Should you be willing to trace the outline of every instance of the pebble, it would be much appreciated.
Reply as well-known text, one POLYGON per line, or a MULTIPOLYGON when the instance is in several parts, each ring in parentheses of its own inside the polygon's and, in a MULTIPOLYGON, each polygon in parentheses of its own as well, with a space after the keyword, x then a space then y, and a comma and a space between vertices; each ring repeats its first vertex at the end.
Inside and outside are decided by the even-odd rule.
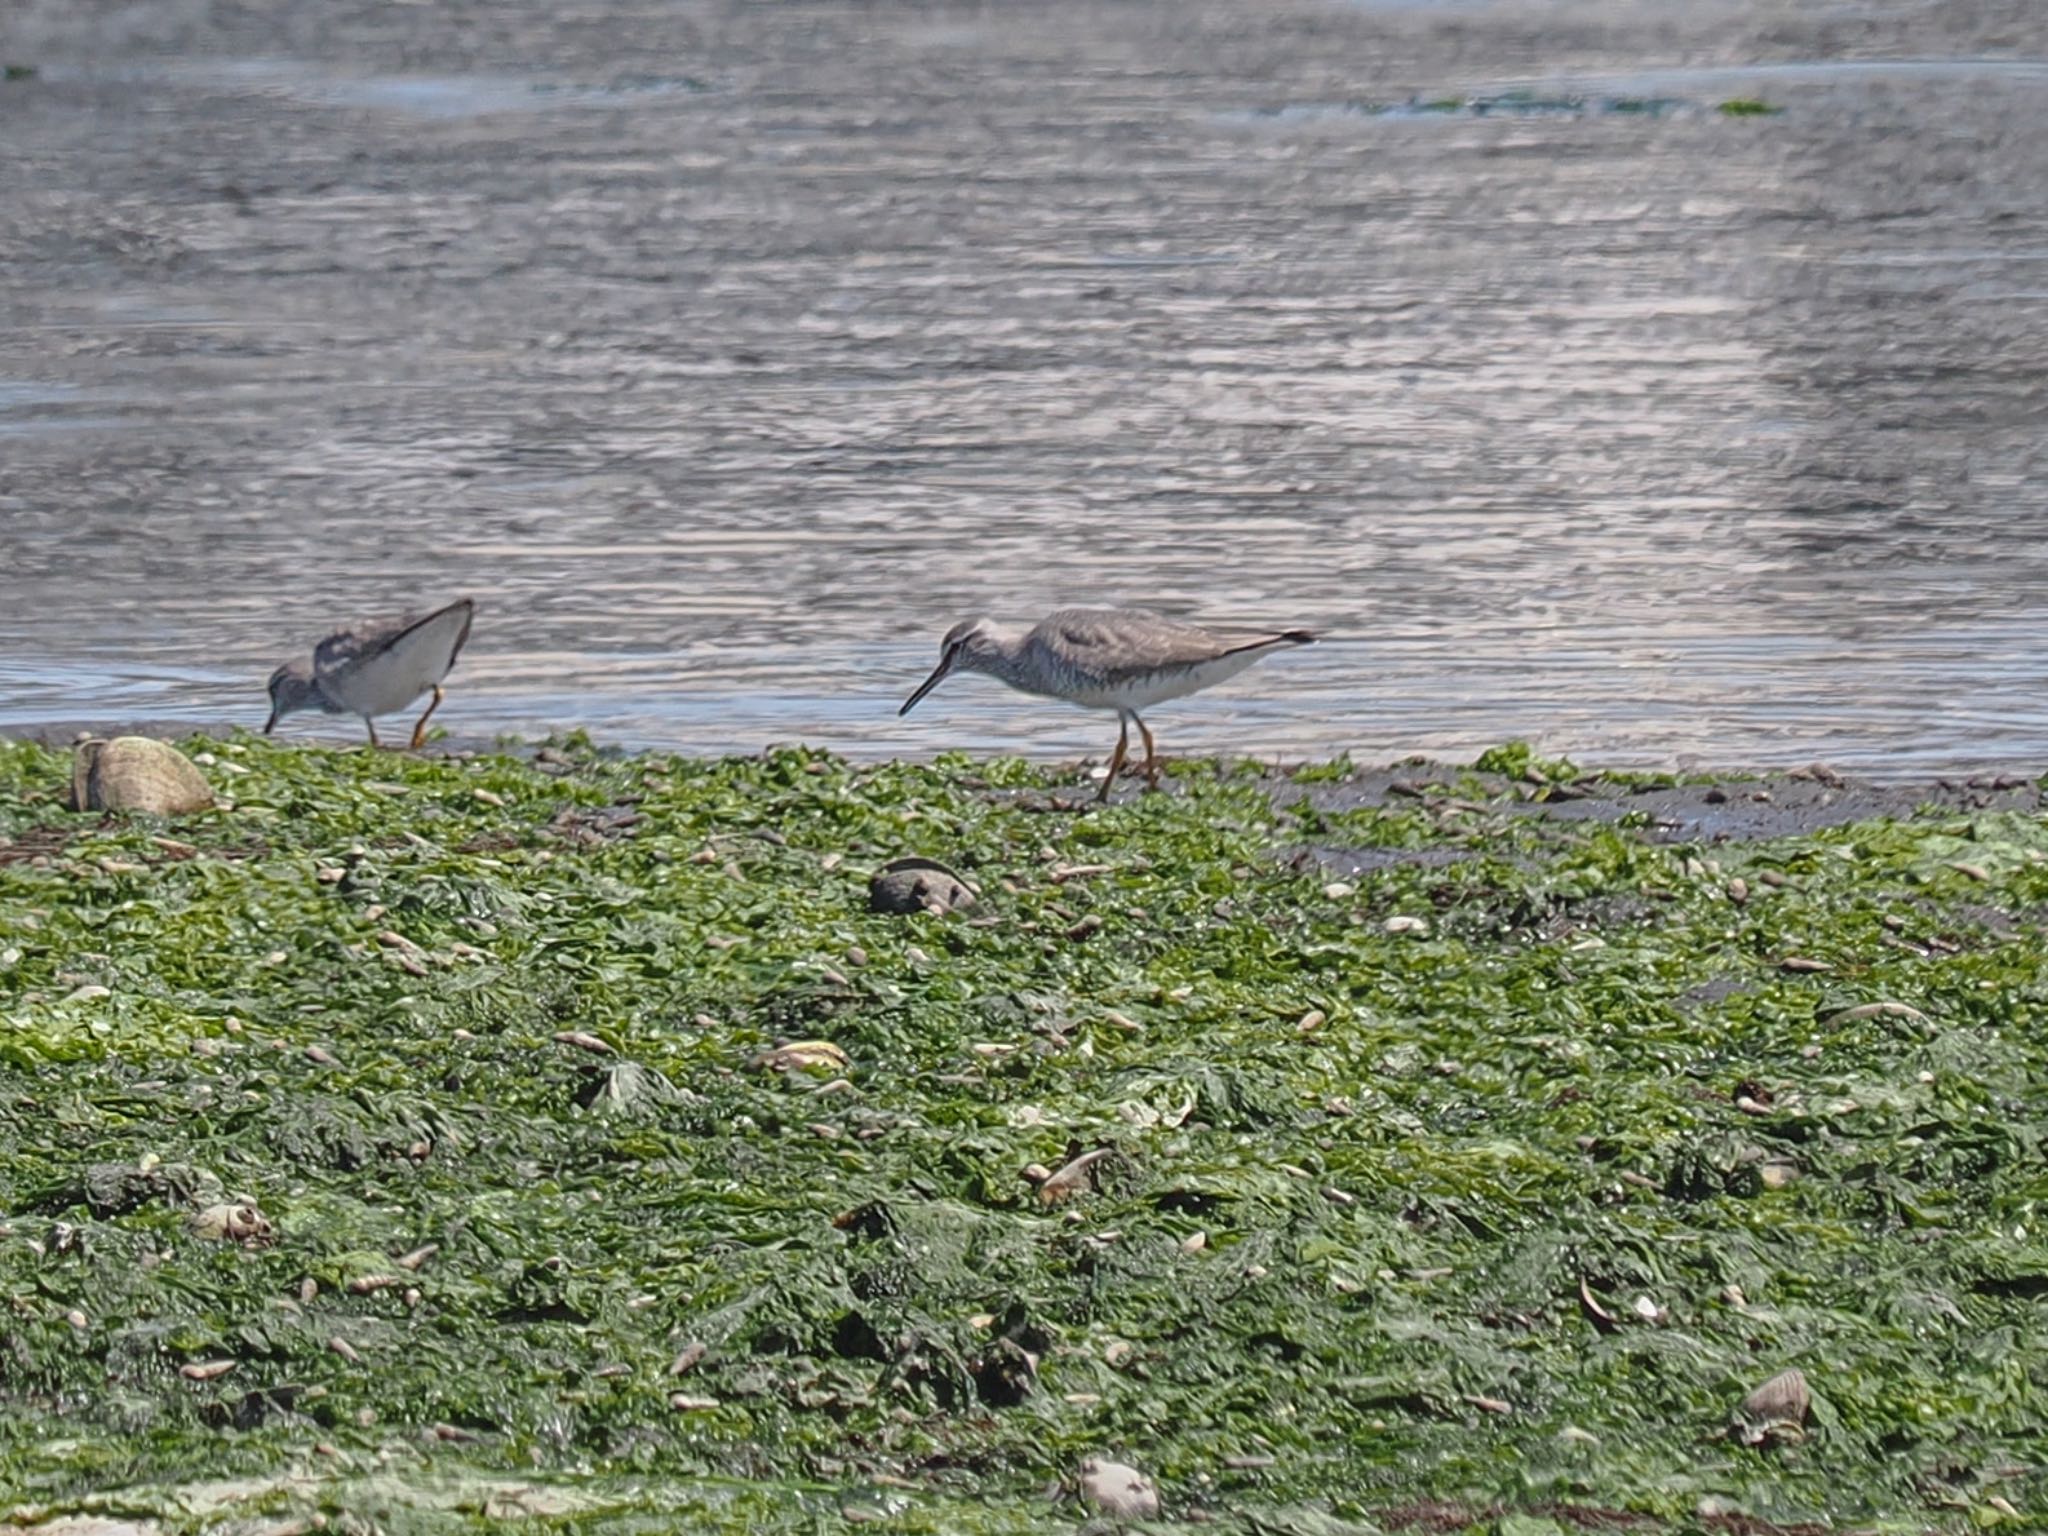
POLYGON ((871 877, 869 884, 870 908, 876 912, 905 914, 929 911, 940 913, 973 904, 974 895, 970 887, 953 871, 937 861, 913 856, 889 861, 871 877))

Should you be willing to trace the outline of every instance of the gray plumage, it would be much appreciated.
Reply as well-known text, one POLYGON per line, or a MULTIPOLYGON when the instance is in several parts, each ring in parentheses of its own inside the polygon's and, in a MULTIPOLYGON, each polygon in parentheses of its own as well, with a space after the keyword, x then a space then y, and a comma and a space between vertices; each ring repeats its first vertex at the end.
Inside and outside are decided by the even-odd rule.
POLYGON ((277 668, 268 683, 273 710, 264 730, 268 735, 282 718, 295 712, 354 713, 365 719, 372 746, 378 745, 374 717, 402 709, 430 690, 434 698, 413 729, 411 746, 422 745, 426 723, 445 695, 440 683, 455 663, 469 636, 474 612, 473 600, 465 598, 423 615, 369 620, 335 631, 316 644, 310 665, 296 661, 277 668))
POLYGON ((1017 690, 1117 712, 1121 723, 1120 740, 1098 798, 1104 800, 1128 749, 1128 728, 1136 723, 1147 746, 1145 772, 1156 788, 1158 771, 1153 737, 1138 713, 1153 704, 1186 695, 1236 674, 1276 648, 1312 643, 1315 637, 1304 629, 1250 636, 1220 634, 1138 608, 1099 609, 1075 608, 1056 611, 1026 633, 1007 632, 979 618, 957 624, 944 636, 939 666, 899 709, 904 714, 954 670, 985 672, 1017 690))

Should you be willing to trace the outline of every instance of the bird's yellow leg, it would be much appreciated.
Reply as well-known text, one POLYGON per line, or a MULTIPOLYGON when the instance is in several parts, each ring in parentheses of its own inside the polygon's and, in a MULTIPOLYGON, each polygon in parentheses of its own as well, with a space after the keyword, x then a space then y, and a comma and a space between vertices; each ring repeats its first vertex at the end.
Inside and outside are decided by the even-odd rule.
POLYGON ((1098 803, 1107 802, 1112 787, 1124 763, 1128 746, 1128 721, 1120 716, 1120 733, 1119 740, 1108 766, 1108 770, 1096 797, 1098 803))
POLYGON ((433 700, 416 723, 411 736, 410 748, 415 751, 421 748, 425 741, 425 733, 428 720, 444 700, 444 690, 437 683, 433 688, 433 700))
POLYGON ((1145 747, 1146 756, 1144 770, 1150 788, 1156 791, 1159 787, 1159 767, 1153 735, 1141 718, 1136 718, 1145 747))

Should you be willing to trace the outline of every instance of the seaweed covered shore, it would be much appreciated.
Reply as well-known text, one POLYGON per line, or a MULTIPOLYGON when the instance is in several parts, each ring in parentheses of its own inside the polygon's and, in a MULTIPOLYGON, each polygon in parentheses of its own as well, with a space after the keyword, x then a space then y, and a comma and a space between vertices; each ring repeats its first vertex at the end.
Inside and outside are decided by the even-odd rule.
POLYGON ((1468 768, 1176 764, 1167 791, 1088 808, 1073 774, 1017 762, 854 763, 797 749, 722 761, 602 753, 575 737, 536 752, 412 756, 194 740, 221 806, 169 821, 66 812, 67 752, 0 743, 0 1523, 54 1532, 535 1529, 1028 1532, 1106 1520, 1080 1476, 1090 1457, 1136 1467, 1157 1491, 1156 1523, 1260 1533, 2031 1530, 2048 1514, 2047 828, 2030 778, 1876 792, 1825 773, 1712 783, 1585 774, 1507 746, 1468 768), (904 854, 943 861, 975 897, 949 910, 871 911, 870 875, 904 854))

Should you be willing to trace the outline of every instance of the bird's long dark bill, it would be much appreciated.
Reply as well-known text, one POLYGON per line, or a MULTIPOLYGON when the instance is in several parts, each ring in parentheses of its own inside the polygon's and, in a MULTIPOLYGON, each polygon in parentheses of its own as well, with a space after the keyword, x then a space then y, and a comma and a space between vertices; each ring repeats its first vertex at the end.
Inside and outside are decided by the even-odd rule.
POLYGON ((278 712, 274 707, 263 729, 263 734, 268 735, 272 734, 280 716, 278 712))
POLYGON ((906 714, 931 691, 951 671, 952 663, 950 656, 943 659, 935 669, 904 703, 899 710, 899 716, 906 714))

